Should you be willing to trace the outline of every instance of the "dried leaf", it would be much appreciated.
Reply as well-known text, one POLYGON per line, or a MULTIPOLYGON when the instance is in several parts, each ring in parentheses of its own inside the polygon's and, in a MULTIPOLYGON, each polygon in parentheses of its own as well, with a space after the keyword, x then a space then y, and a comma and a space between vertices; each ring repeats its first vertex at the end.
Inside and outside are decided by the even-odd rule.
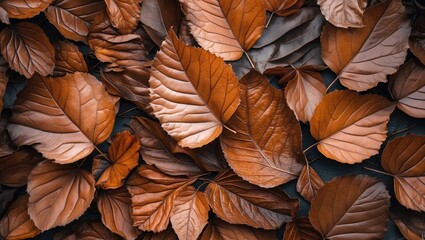
POLYGON ((425 136, 407 135, 409 136, 398 138, 389 142, 383 151, 381 163, 382 167, 388 172, 394 175, 394 185, 395 195, 398 201, 405 207, 418 211, 425 211, 425 136))
POLYGON ((134 226, 138 226, 140 230, 158 232, 165 230, 169 223, 170 214, 172 212, 175 200, 187 185, 191 185, 197 178, 173 177, 162 173, 155 167, 147 165, 141 165, 129 179, 126 184, 131 195, 132 205, 132 217, 134 221, 134 226))
POLYGON ((138 151, 140 147, 140 143, 137 137, 133 136, 130 132, 124 130, 123 132, 116 134, 109 148, 109 154, 104 156, 109 158, 105 160, 102 155, 98 156, 99 157, 93 159, 93 165, 98 165, 97 161, 108 161, 109 165, 103 172, 100 176, 96 183, 96 186, 99 186, 104 189, 115 189, 122 186, 125 179, 132 169, 138 165, 139 155, 138 151))
MULTIPOLYGON (((15 193, 17 189, 14 189, 2 190, 0 186, 0 216, 4 216, 3 215, 6 209, 9 205, 10 203, 13 199, 15 193)), ((1 229, 0 231, 1 233, 1 229)))
POLYGON ((64 231, 56 233, 53 240, 81 240, 79 239, 86 240, 117 240, 122 239, 117 235, 116 235, 110 231, 103 224, 99 222, 85 222, 81 223, 77 223, 72 226, 72 230, 66 228, 64 231))
POLYGON ((309 220, 307 217, 301 217, 291 222, 286 224, 283 240, 322 240, 321 234, 314 229, 309 220))
POLYGON ((320 177, 314 169, 308 165, 305 165, 302 169, 301 173, 298 179, 296 188, 297 192, 301 194, 308 202, 311 202, 312 200, 315 196, 317 192, 324 184, 323 180, 320 177))
POLYGON ((259 240, 263 239, 272 240, 277 240, 276 234, 272 231, 267 231, 262 229, 258 229, 250 227, 243 225, 235 225, 227 223, 218 219, 217 219, 212 222, 208 224, 200 240, 233 240, 237 239, 252 240, 259 240))
POLYGON ((312 201, 309 216, 312 226, 322 234, 323 238, 330 239, 359 240, 382 239, 387 229, 387 223, 389 210, 390 200, 385 184, 372 177, 365 175, 347 175, 345 176, 336 178, 319 189, 316 196, 312 201))
POLYGON ((89 71, 84 57, 76 45, 68 41, 60 41, 55 44, 55 61, 54 76, 57 77, 64 76, 66 73, 85 72, 87 73, 89 71))
POLYGON ((94 19, 96 15, 105 10, 105 2, 102 0, 54 0, 56 1, 46 9, 45 14, 50 23, 54 25, 60 32, 63 36, 69 39, 76 41, 86 42, 86 37, 89 32, 89 28, 94 19))
POLYGON ((4 102, 3 103, 3 98, 6 92, 6 89, 9 78, 6 74, 9 67, 4 58, 0 55, 0 112, 3 108, 4 102))
MULTIPOLYGON (((304 0, 263 0, 264 6, 267 10, 278 15, 279 16, 288 16, 293 14, 297 12, 303 5, 304 4, 304 0)), ((273 15, 269 16, 272 17, 272 16, 273 15)))
MULTIPOLYGON (((21 19, 31 18, 37 15, 49 6, 49 4, 54 0, 4 0, 0 2, 0 8, 4 9, 7 13, 8 17, 12 18, 21 19)), ((7 23, 8 25, 8 22, 4 22, 7 23)))
POLYGON ((235 111, 240 101, 240 92, 237 79, 230 66, 225 64, 222 59, 202 49, 186 46, 177 37, 171 29, 168 36, 161 46, 161 51, 157 53, 151 69, 150 87, 151 93, 151 105, 155 116, 159 119, 164 130, 177 141, 180 146, 192 148, 200 147, 212 141, 220 135, 224 125, 235 111))
POLYGON ((126 188, 122 187, 117 189, 112 190, 108 190, 102 191, 98 193, 97 202, 97 206, 102 217, 102 222, 113 232, 123 237, 128 240, 132 240, 136 238, 139 234, 137 228, 133 227, 133 222, 131 216, 131 197, 126 188))
POLYGON ((184 188, 184 189, 175 200, 173 209, 171 215, 170 219, 173 228, 180 239, 191 240, 196 240, 202 231, 205 226, 208 222, 208 217, 209 207, 208 202, 203 192, 199 192, 192 186, 188 186, 184 188))
POLYGON ((0 47, 2 55, 11 68, 28 78, 30 78, 34 73, 38 73, 44 76, 51 74, 53 75, 55 51, 48 38, 40 27, 32 23, 22 22, 4 28, 0 33, 0 47))
POLYGON ((57 226, 63 226, 80 217, 86 211, 94 197, 95 187, 94 188, 95 181, 92 175, 84 169, 79 168, 73 164, 62 165, 54 163, 48 159, 40 163, 32 170, 28 179, 27 191, 29 195, 28 212, 31 218, 39 229, 43 231, 50 229, 57 226))
POLYGON ((170 223, 168 228, 165 230, 158 233, 148 232, 147 233, 143 238, 143 240, 179 240, 177 235, 176 234, 173 230, 170 223))
POLYGON ((0 7, 0 22, 4 23, 5 24, 10 24, 10 20, 8 14, 8 12, 2 7, 0 7))
POLYGON ((404 7, 400 0, 394 0, 378 4, 365 10, 363 17, 364 28, 356 28, 344 29, 335 27, 328 23, 324 28, 321 38, 322 54, 322 58, 332 71, 338 74, 341 84, 350 89, 358 91, 364 91, 374 87, 380 82, 387 82, 387 75, 395 73, 400 65, 404 62, 407 53, 408 45, 408 39, 411 29, 404 7))
POLYGON ((406 239, 411 240, 420 240, 424 239, 425 235, 425 212, 420 212, 409 210, 397 204, 391 207, 390 215, 392 220, 394 221, 400 231, 406 239))
POLYGON ((412 30, 409 40, 409 44, 411 52, 420 60, 422 64, 425 64, 425 13, 422 13, 417 19, 414 24, 412 30))
POLYGON ((28 214, 27 208, 28 202, 28 195, 22 195, 10 205, 5 215, 0 221, 0 236, 8 240, 17 240, 31 238, 39 234, 40 230, 36 227, 28 214))
POLYGON ((390 92, 392 96, 397 102, 397 107, 407 114, 414 117, 419 118, 425 118, 425 66, 423 65, 415 59, 411 59, 406 63, 402 66, 396 75, 390 78, 389 87, 390 92))
POLYGON ((108 15, 110 21, 115 28, 119 29, 120 32, 124 34, 128 34, 134 31, 137 27, 141 11, 140 4, 141 0, 105 0, 106 6, 106 11, 108 15))
POLYGON ((277 186, 297 178, 302 167, 301 162, 303 157, 301 146, 301 129, 293 113, 286 104, 283 94, 280 90, 273 88, 268 82, 267 78, 255 71, 251 71, 241 79, 240 84, 242 90, 241 97, 241 103, 235 113, 226 125, 237 133, 225 129, 220 137, 220 141, 227 161, 234 171, 245 180, 262 187, 268 188, 277 186))
POLYGON ((227 222, 234 224, 245 224, 256 228, 273 229, 281 227, 284 222, 289 222, 292 215, 296 214, 299 204, 298 200, 292 199, 284 192, 277 188, 269 189, 264 189, 246 182, 232 171, 228 169, 223 171, 215 177, 214 181, 207 185, 205 193, 209 204, 216 215, 227 222))
POLYGON ((260 37, 265 26, 266 18, 265 9, 261 0, 215 0, 208 2, 193 0, 181 0, 183 11, 189 21, 191 32, 199 44, 205 49, 223 58, 228 61, 240 59, 244 52, 248 51, 256 42, 260 37))
POLYGON ((337 1, 329 0, 318 0, 317 2, 320 6, 322 14, 325 16, 326 20, 332 24, 337 27, 344 28, 363 28, 364 26, 362 18, 364 12, 367 5, 367 0, 353 0, 355 1, 347 0, 335 0, 337 1))
POLYGON ((335 160, 339 162, 352 164, 360 162, 378 153, 381 145, 387 136, 387 124, 390 115, 396 106, 383 97, 376 95, 370 94, 362 96, 354 92, 347 90, 343 91, 335 91, 325 96, 321 103, 318 105, 310 122, 310 131, 313 137, 319 141, 318 146, 318 150, 328 158, 335 160))
POLYGON ((35 149, 42 153, 45 158, 53 159, 60 164, 74 162, 90 154, 96 145, 107 139, 111 133, 115 118, 115 98, 106 93, 102 84, 92 75, 78 72, 74 74, 68 74, 61 78, 49 78, 37 76, 33 77, 25 88, 20 94, 14 108, 14 114, 11 119, 8 128, 11 139, 18 145, 34 145, 35 149))
MULTIPOLYGON (((185 44, 190 46, 197 47, 199 46, 195 39, 191 33, 190 31, 189 22, 186 17, 182 17, 184 18, 181 21, 179 31, 179 37, 185 44)), ((164 38, 165 40, 165 37, 164 38)))

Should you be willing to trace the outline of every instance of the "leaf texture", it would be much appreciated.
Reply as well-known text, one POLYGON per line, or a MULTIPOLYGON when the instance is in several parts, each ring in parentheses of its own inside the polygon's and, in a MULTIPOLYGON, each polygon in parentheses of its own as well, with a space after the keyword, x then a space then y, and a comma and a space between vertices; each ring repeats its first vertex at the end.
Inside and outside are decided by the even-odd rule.
POLYGON ((303 6, 304 2, 304 0, 263 0, 264 6, 267 10, 272 12, 278 15, 279 16, 287 16, 291 15, 295 13, 303 6))
POLYGON ((78 47, 69 41, 59 41, 54 45, 55 49, 55 61, 54 76, 57 77, 63 76, 67 73, 84 72, 89 72, 86 62, 83 55, 79 50, 78 47))
POLYGON ((132 32, 136 29, 139 19, 141 11, 140 4, 141 0, 105 0, 106 6, 106 11, 108 15, 109 19, 114 27, 120 30, 120 32, 124 34, 128 34, 132 32))
POLYGON ((29 80, 28 84, 20 94, 14 106, 14 113, 8 126, 9 134, 16 145, 34 145, 35 149, 42 153, 45 158, 53 159, 59 163, 69 163, 74 162, 90 154, 96 145, 107 139, 111 133, 115 118, 115 103, 117 99, 109 95, 104 89, 103 85, 92 75, 78 72, 74 74, 68 74, 61 78, 51 78, 36 76, 29 80), (45 124, 47 120, 50 124, 45 124))
POLYGON ((227 223, 216 218, 213 222, 209 223, 204 231, 200 240, 233 240, 237 239, 252 240, 258 240, 262 239, 273 240, 277 240, 276 234, 272 231, 266 231, 266 230, 249 227, 245 225, 235 225, 227 223))
POLYGON ((220 141, 227 161, 234 171, 245 180, 262 187, 274 187, 282 184, 297 178, 302 167, 301 131, 298 122, 286 103, 283 94, 280 90, 273 88, 268 82, 267 78, 253 70, 242 78, 240 82, 241 92, 241 103, 232 118, 228 121, 227 125, 237 133, 234 133, 229 130, 225 129, 220 137, 220 141))
POLYGON ((335 91, 325 96, 321 103, 318 105, 310 122, 310 131, 313 137, 319 141, 318 146, 318 150, 327 157, 342 163, 347 163, 351 164, 361 162, 378 153, 382 142, 386 139, 387 129, 387 125, 390 115, 396 106, 383 97, 370 94, 362 96, 349 90, 343 91, 335 91))
POLYGON ((363 17, 364 28, 359 28, 343 29, 327 24, 324 28, 321 38, 322 58, 332 71, 336 73, 342 85, 352 90, 360 91, 364 91, 374 87, 380 82, 387 82, 387 75, 395 73, 400 65, 405 61, 408 47, 408 39, 411 29, 404 7, 400 0, 394 0, 375 5, 365 10, 363 17))
POLYGON ((308 202, 311 202, 317 193, 317 192, 324 184, 323 180, 321 178, 317 173, 311 166, 307 165, 305 165, 302 169, 302 170, 298 179, 296 188, 297 192, 301 194, 308 202))
POLYGON ((192 148, 200 147, 212 141, 220 135, 224 125, 235 111, 240 101, 240 93, 238 81, 230 66, 225 64, 222 59, 202 49, 187 46, 170 30, 168 36, 161 46, 161 51, 157 53, 151 69, 151 77, 149 81, 151 93, 150 97, 153 112, 169 135, 177 141, 180 146, 192 148))
POLYGON ((283 240, 322 240, 321 234, 314 229, 309 220, 307 217, 302 217, 297 219, 296 219, 286 224, 283 240))
POLYGON ((387 229, 387 222, 389 210, 390 199, 384 183, 380 182, 374 178, 366 175, 348 175, 336 178, 322 187, 317 193, 316 197, 312 201, 309 216, 312 226, 320 232, 324 238, 334 240, 338 239, 351 240, 382 239, 387 229))
POLYGON ((330 0, 319 0, 317 3, 320 5, 321 11, 325 17, 327 21, 328 21, 332 24, 337 27, 344 28, 360 28, 364 27, 362 17, 364 12, 367 5, 367 0, 353 0, 355 1, 347 0, 338 0, 334 1, 330 0))
POLYGON ((423 12, 417 19, 414 24, 412 30, 409 40, 410 51, 421 61, 421 63, 425 65, 425 15, 423 12))
POLYGON ((49 160, 45 160, 40 163, 32 170, 28 179, 27 191, 29 195, 28 212, 31 218, 39 229, 43 231, 50 229, 57 226, 63 226, 80 217, 86 211, 94 197, 95 187, 94 188, 95 181, 92 175, 87 171, 72 164, 64 165, 56 164, 49 160))
POLYGON ((90 240, 94 239, 111 240, 117 240, 122 239, 117 235, 110 231, 100 222, 78 222, 72 226, 72 229, 66 229, 63 231, 56 233, 53 240, 71 240, 84 239, 90 240))
POLYGON ((4 0, 0 2, 0 8, 4 9, 7 13, 8 17, 12 18, 21 19, 31 18, 37 15, 49 6, 49 4, 54 0, 4 0))

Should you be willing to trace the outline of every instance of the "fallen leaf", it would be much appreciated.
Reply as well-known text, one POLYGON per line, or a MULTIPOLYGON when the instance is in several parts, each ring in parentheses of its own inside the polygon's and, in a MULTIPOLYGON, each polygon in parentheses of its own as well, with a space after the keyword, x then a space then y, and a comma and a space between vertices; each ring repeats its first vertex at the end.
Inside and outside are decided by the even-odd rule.
POLYGON ((420 240, 424 239, 425 235, 425 213, 421 212, 413 211, 400 206, 401 205, 397 204, 391 207, 390 212, 390 216, 391 218, 397 226, 400 231, 406 239, 411 240, 420 240))
POLYGON ((325 96, 320 104, 318 105, 310 122, 310 131, 312 135, 318 141, 318 150, 328 158, 344 163, 354 164, 365 160, 378 153, 381 145, 387 136, 387 125, 389 118, 396 105, 390 102, 382 96, 370 94, 366 95, 360 95, 354 92, 347 90, 342 91, 335 91, 325 96))
POLYGON ((334 26, 342 28, 363 28, 364 26, 362 18, 364 12, 367 5, 367 0, 353 0, 355 1, 347 0, 338 0, 334 1, 330 0, 319 0, 317 2, 320 6, 322 14, 325 16, 326 20, 330 22, 334 26))
POLYGON ((55 49, 55 66, 53 75, 56 77, 64 76, 66 73, 85 72, 89 72, 86 62, 83 55, 79 50, 77 46, 72 43, 68 41, 59 41, 54 45, 55 49))
POLYGON ((74 74, 68 74, 61 78, 49 78, 36 75, 30 80, 25 88, 20 94, 14 108, 14 113, 8 126, 9 133, 12 139, 18 146, 27 145, 33 145, 35 149, 42 153, 45 158, 52 159, 59 163, 69 163, 77 161, 90 154, 96 145, 107 139, 111 133, 115 119, 115 103, 117 99, 111 96, 104 90, 104 86, 92 75, 78 72, 74 74), (50 124, 45 124, 47 120, 50 124))
POLYGON ((302 196, 310 203, 317 193, 317 192, 324 184, 323 180, 321 178, 317 173, 311 166, 307 165, 305 165, 302 169, 302 170, 298 179, 296 189, 298 193, 302 196))
POLYGON ((55 51, 48 38, 41 28, 36 24, 25 22, 22 22, 3 28, 0 34, 0 46, 1 52, 4 58, 9 65, 11 69, 15 70, 29 79, 35 72, 45 76, 53 74, 55 51))
POLYGON ((422 64, 425 64, 425 15, 423 12, 417 19, 413 25, 412 31, 409 40, 410 51, 420 60, 422 64))
POLYGON ((387 229, 387 224, 390 202, 390 197, 386 188, 385 184, 372 177, 365 175, 348 175, 336 178, 319 189, 316 196, 312 200, 309 214, 309 218, 313 227, 321 233, 324 239, 364 240, 375 239, 382 239, 387 229))
POLYGON ((225 129, 220 137, 220 141, 227 161, 233 170, 246 181, 259 186, 268 188, 277 186, 297 178, 301 170, 302 166, 301 129, 293 113, 287 105, 284 97, 282 91, 274 88, 270 85, 266 77, 253 70, 246 75, 240 80, 241 94, 241 102, 235 113, 226 124, 237 133, 225 129))
POLYGON ((72 164, 62 165, 54 163, 49 160, 45 160, 40 163, 32 170, 28 179, 27 191, 29 195, 28 212, 31 218, 39 229, 43 231, 48 230, 57 226, 63 226, 80 217, 86 211, 94 197, 95 187, 94 188, 95 181, 92 175, 87 171, 72 164))
POLYGON ((267 230, 253 228, 245 225, 235 225, 227 223, 216 218, 213 222, 209 223, 204 231, 200 240, 233 240, 237 239, 252 240, 258 240, 262 239, 273 240, 277 240, 276 234, 272 231, 265 231, 267 230))
POLYGON ((400 65, 405 61, 408 47, 408 39, 411 29, 404 7, 400 0, 393 0, 375 5, 365 10, 363 17, 364 28, 356 28, 344 29, 333 26, 329 23, 325 25, 321 38, 322 58, 332 71, 336 73, 342 85, 352 90, 360 91, 364 91, 374 87, 380 82, 387 82, 387 75, 395 73, 400 65))
POLYGON ((219 136, 225 124, 235 111, 240 101, 240 93, 238 81, 230 66, 225 64, 222 59, 202 49, 186 46, 175 34, 171 29, 168 36, 161 46, 161 50, 156 54, 151 71, 151 77, 149 81, 151 93, 150 97, 153 112, 161 123, 162 128, 183 147, 196 148, 207 144, 219 136))
POLYGON ((425 211, 425 136, 408 135, 408 136, 397 138, 389 142, 382 153, 381 165, 386 171, 394 176, 394 189, 397 200, 405 207, 418 211, 425 211))
POLYGON ((223 58, 227 61, 237 60, 241 58, 244 52, 248 51, 256 42, 260 37, 266 24, 266 12, 261 0, 215 0, 208 2, 193 0, 181 0, 183 11, 189 21, 191 32, 200 46, 205 49, 223 58))
POLYGON ((236 224, 245 224, 256 228, 271 229, 276 229, 282 226, 283 223, 291 221, 291 216, 295 214, 298 208, 299 201, 291 198, 284 192, 277 188, 269 189, 264 189, 249 183, 240 178, 232 170, 228 169, 218 174, 215 178, 213 182, 209 183, 205 191, 208 202, 215 214, 222 219, 229 223, 236 224))
POLYGON ((4 0, 0 2, 0 8, 4 9, 7 13, 8 17, 18 19, 22 19, 31 18, 37 15, 49 6, 49 4, 54 0, 4 0))
POLYGON ((73 225, 71 231, 68 228, 61 232, 57 232, 54 237, 54 240, 80 240, 78 239, 87 240, 96 240, 100 239, 105 240, 117 240, 122 239, 117 235, 116 235, 110 231, 103 224, 99 222, 85 222, 81 223, 77 223, 73 225))
POLYGON ((138 24, 139 18, 141 13, 140 4, 141 0, 105 0, 106 6, 106 11, 108 15, 110 21, 115 28, 119 29, 120 32, 124 34, 128 34, 134 31, 138 24))
POLYGON ((170 224, 167 229, 158 233, 148 232, 147 233, 143 238, 143 240, 179 240, 178 237, 173 230, 170 224))
POLYGON ((320 233, 315 230, 307 217, 302 217, 297 219, 296 219, 286 224, 283 240, 321 240, 323 239, 320 233))
POLYGON ((10 24, 10 20, 8 14, 8 12, 2 7, 0 7, 0 22, 4 23, 5 24, 10 24))
MULTIPOLYGON (((264 6, 267 10, 279 16, 287 16, 291 15, 295 13, 303 6, 304 2, 304 0, 263 0, 264 6)), ((270 19, 272 16, 271 14, 270 19)))

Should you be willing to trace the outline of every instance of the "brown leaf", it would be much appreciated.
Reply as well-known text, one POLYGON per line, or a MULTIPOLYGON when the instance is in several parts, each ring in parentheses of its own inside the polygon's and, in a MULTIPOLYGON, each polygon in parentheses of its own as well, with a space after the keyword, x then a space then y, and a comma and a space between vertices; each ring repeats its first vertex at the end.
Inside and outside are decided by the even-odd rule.
POLYGON ((284 222, 289 222, 292 215, 297 213, 299 201, 291 198, 284 192, 277 188, 269 189, 264 189, 245 181, 229 169, 223 171, 215 177, 214 181, 209 184, 205 190, 205 194, 210 205, 214 213, 220 218, 232 224, 245 224, 256 228, 275 229, 281 227, 284 222))
POLYGON ((45 160, 40 163, 32 170, 28 179, 27 191, 29 196, 28 212, 37 227, 43 231, 50 229, 57 226, 63 226, 80 217, 90 205, 94 197, 95 187, 94 188, 95 181, 92 175, 84 169, 80 168, 73 164, 62 165, 54 163, 49 160, 45 160))
POLYGON ((322 240, 321 234, 314 229, 309 220, 307 217, 301 217, 291 222, 286 224, 283 240, 322 240))
POLYGON ((11 114, 10 112, 3 111, 1 115, 0 116, 0 158, 3 157, 10 155, 15 152, 15 148, 10 139, 7 129, 7 125, 10 118, 11 114))
POLYGON ((317 192, 324 184, 323 180, 320 177, 314 169, 308 165, 305 165, 302 169, 301 173, 298 179, 296 188, 297 192, 301 194, 308 202, 311 202, 312 200, 315 196, 317 192))
POLYGON ((96 162, 105 161, 109 162, 109 165, 102 173, 96 183, 96 186, 99 186, 104 189, 115 189, 122 186, 125 179, 132 169, 138 165, 140 143, 137 137, 136 137, 127 131, 123 131, 115 135, 115 136, 109 148, 109 154, 104 156, 109 157, 106 159, 101 155, 93 159, 93 169, 97 169, 95 166, 101 164, 96 162))
MULTIPOLYGON (((17 189, 14 189, 2 190, 0 186, 0 216, 3 216, 6 209, 9 205, 10 203, 13 199, 15 193, 17 189)), ((1 229, 0 231, 1 233, 1 229)))
POLYGON ((325 16, 326 20, 332 24, 337 27, 344 28, 360 28, 364 27, 363 20, 362 21, 363 13, 367 5, 367 0, 353 0, 355 1, 339 0, 334 1, 332 0, 318 0, 317 2, 320 6, 322 14, 325 16))
POLYGON ((199 46, 195 39, 191 33, 190 31, 189 22, 186 17, 182 17, 184 18, 181 21, 179 31, 179 37, 185 44, 190 46, 197 47, 199 46))
POLYGON ((228 61, 240 59, 244 52, 248 51, 256 42, 260 37, 265 26, 266 18, 265 9, 261 0, 215 0, 208 2, 193 0, 181 0, 183 11, 189 21, 191 32, 199 44, 205 49, 223 58, 228 61))
POLYGON ((167 32, 172 28, 176 31, 179 29, 179 25, 182 18, 182 13, 180 9, 180 4, 178 0, 142 0, 142 7, 140 17, 140 21, 143 25, 143 27, 149 36, 155 43, 157 46, 161 46, 161 44, 167 36, 167 32))
POLYGON ((391 77, 389 83, 389 89, 392 96, 397 102, 397 107, 407 114, 413 117, 420 118, 425 118, 425 66, 423 65, 415 59, 411 59, 400 68, 396 75, 391 77))
POLYGON ((409 44, 411 52, 420 60, 422 64, 425 64, 425 13, 422 13, 417 19, 414 24, 412 30, 409 40, 409 44))
POLYGON ((132 203, 132 217, 134 221, 134 226, 138 226, 140 230, 158 232, 165 230, 169 223, 170 214, 171 214, 175 200, 187 185, 191 185, 197 178, 174 177, 161 173, 157 168, 147 165, 141 165, 129 179, 126 184, 131 195, 132 203))
POLYGON ((168 36, 161 46, 161 51, 156 54, 151 71, 151 77, 149 81, 151 93, 150 97, 153 112, 169 135, 175 139, 180 146, 192 148, 200 147, 212 141, 220 135, 224 125, 235 111, 240 101, 240 93, 238 81, 230 66, 225 64, 223 60, 203 49, 186 46, 175 34, 171 29, 168 36))
POLYGON ((92 75, 78 72, 74 74, 68 74, 61 78, 48 78, 37 75, 30 79, 26 87, 20 93, 14 107, 14 113, 8 126, 9 133, 13 141, 18 145, 34 145, 35 149, 42 153, 45 158, 53 159, 60 164, 74 162, 90 154, 96 145, 107 139, 111 133, 115 119, 115 103, 117 99, 111 96, 104 90, 104 86, 92 75))
POLYGON ((409 210, 397 204, 397 205, 392 206, 390 210, 390 214, 391 218, 397 226, 400 231, 406 239, 411 240, 420 240, 424 239, 425 235, 425 212, 420 212, 409 210))
MULTIPOLYGON (((167 229, 158 233, 148 232, 147 233, 143 238, 143 240, 179 240, 177 235, 176 234, 173 230, 170 223, 167 229)), ((142 238, 139 239, 142 240, 142 238)))
MULTIPOLYGON (((295 13, 303 6, 304 2, 304 0, 263 0, 264 6, 267 10, 278 15, 279 16, 287 16, 291 15, 295 13)), ((272 17, 272 16, 273 15, 269 16, 272 17)))
POLYGON ((243 225, 235 225, 227 223, 216 218, 214 221, 208 224, 200 240, 233 240, 237 239, 252 240, 260 240, 264 239, 271 240, 278 240, 274 231, 267 231, 262 229, 258 229, 250 227, 243 225))
POLYGON ((136 238, 139 234, 137 228, 133 227, 133 222, 131 216, 131 197, 126 188, 122 187, 117 189, 111 190, 99 191, 97 199, 97 206, 102 217, 102 222, 113 232, 123 237, 128 240, 132 240, 136 238))
POLYGON ((40 230, 36 227, 28 214, 27 208, 28 202, 28 195, 22 195, 11 204, 3 218, 0 221, 0 236, 6 239, 10 240, 17 239, 15 240, 31 238, 39 234, 40 230))
POLYGON ((196 240, 202 231, 205 226, 208 222, 208 217, 209 207, 208 202, 203 192, 199 192, 192 186, 188 186, 184 188, 184 189, 175 200, 173 210, 172 210, 170 219, 173 228, 180 239, 189 240, 196 240))
POLYGON ((310 131, 313 137, 319 141, 318 146, 318 150, 328 158, 335 160, 339 162, 352 164, 360 162, 378 153, 381 145, 387 136, 387 123, 391 114, 396 106, 383 97, 371 94, 365 95, 360 95, 354 92, 347 90, 343 91, 335 91, 325 96, 321 103, 318 105, 310 122, 310 131))
POLYGON ((119 29, 120 32, 124 34, 128 34, 132 32, 136 29, 139 19, 141 11, 140 10, 140 4, 141 0, 105 0, 106 6, 106 11, 108 15, 110 21, 115 28, 119 29))
POLYGON ((409 136, 398 138, 389 142, 382 153, 381 165, 386 171, 394 175, 394 185, 395 195, 398 201, 405 207, 418 211, 425 211, 425 136, 407 135, 409 136))
POLYGON ((86 222, 80 223, 78 222, 72 226, 72 229, 65 229, 64 231, 56 233, 53 240, 101 240, 99 239, 106 240, 117 240, 122 239, 117 235, 116 235, 110 231, 103 224, 99 222, 86 222))
POLYGON ((0 22, 7 24, 10 24, 10 20, 8 14, 8 12, 2 7, 0 7, 0 22))
POLYGON ((85 72, 87 73, 89 71, 84 57, 76 45, 68 41, 60 41, 55 44, 55 61, 54 76, 57 77, 64 76, 66 73, 85 72))
POLYGON ((12 18, 21 19, 31 18, 37 15, 49 6, 49 4, 54 0, 4 0, 0 2, 0 8, 4 9, 7 13, 8 17, 12 18))
POLYGON ((46 9, 45 14, 50 23, 54 25, 60 32, 63 36, 69 39, 76 41, 87 42, 86 37, 89 32, 89 28, 94 19, 96 15, 105 10, 105 2, 101 0, 57 0, 46 9))
POLYGON ((312 201, 309 216, 312 226, 322 234, 323 238, 330 239, 359 240, 382 239, 387 229, 387 223, 389 210, 390 200, 385 184, 372 177, 365 175, 347 175, 345 176, 336 178, 319 189, 316 196, 312 201))
POLYGON ((11 187, 21 187, 26 185, 28 181, 28 177, 31 171, 42 159, 40 155, 33 149, 28 147, 24 147, 10 155, 0 158, 0 184, 11 187))
POLYGON ((0 44, 1 52, 4 58, 9 64, 10 68, 17 71, 29 79, 34 73, 38 73, 44 76, 46 76, 53 73, 55 51, 48 38, 40 27, 32 23, 22 22, 4 28, 0 33, 0 44))
POLYGON ((0 55, 0 112, 3 108, 3 104, 4 104, 3 98, 6 92, 6 87, 9 80, 9 78, 6 74, 9 67, 4 58, 0 55))
POLYGON ((240 84, 242 90, 241 97, 241 103, 235 113, 226 125, 237 133, 225 129, 220 137, 220 141, 227 161, 234 171, 245 180, 262 187, 268 188, 277 186, 297 178, 302 167, 301 162, 303 158, 301 146, 301 129, 293 113, 286 104, 282 91, 274 88, 270 85, 266 77, 253 70, 240 80, 240 84))
POLYGON ((363 19, 364 28, 356 28, 344 29, 333 26, 329 23, 325 25, 321 38, 322 58, 332 71, 336 73, 342 85, 350 89, 358 91, 364 91, 374 87, 380 82, 387 82, 387 75, 395 73, 400 65, 404 62, 407 53, 408 45, 408 38, 411 28, 406 14, 405 9, 400 0, 394 0, 378 4, 369 8, 364 12, 363 19))

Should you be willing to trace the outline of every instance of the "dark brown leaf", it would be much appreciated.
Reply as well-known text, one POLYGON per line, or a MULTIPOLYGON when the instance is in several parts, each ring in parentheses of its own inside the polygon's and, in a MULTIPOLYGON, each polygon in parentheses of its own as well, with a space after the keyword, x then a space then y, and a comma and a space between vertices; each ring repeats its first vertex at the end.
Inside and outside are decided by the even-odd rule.
MULTIPOLYGON (((295 13, 303 6, 304 2, 304 0, 263 0, 265 8, 269 11, 278 15, 279 16, 287 16, 291 15, 295 13)), ((272 17, 272 16, 273 15, 269 16, 272 17)))
POLYGON ((278 240, 274 231, 268 231, 254 228, 243 225, 235 225, 227 223, 216 218, 214 221, 208 224, 200 240, 234 240, 238 239, 251 240, 278 240))
POLYGON ((419 212, 410 210, 403 207, 398 204, 395 205, 390 208, 390 216, 397 226, 405 238, 409 240, 423 240, 425 237, 425 212, 419 212))
POLYGON ((132 32, 136 29, 139 20, 140 14, 140 4, 141 0, 105 0, 106 6, 106 11, 108 15, 110 21, 115 28, 119 29, 120 32, 124 34, 128 34, 132 32))
POLYGON ((6 74, 6 73, 9 68, 9 67, 4 58, 0 55, 0 112, 3 108, 3 104, 4 104, 3 98, 6 92, 6 87, 9 80, 9 78, 6 74))
POLYGON ((55 44, 55 61, 54 76, 57 77, 63 76, 67 73, 84 72, 88 73, 88 68, 84 57, 76 45, 68 41, 60 41, 55 44))
POLYGON ((2 190, 0 186, 0 216, 3 216, 4 212, 9 205, 10 203, 13 199, 15 193, 17 189, 14 189, 2 190))
POLYGON ((82 222, 84 223, 76 222, 72 227, 72 229, 65 229, 64 231, 56 233, 53 240, 110 240, 120 240, 121 238, 110 231, 103 224, 99 222, 82 222))
POLYGON ((409 43, 410 49, 415 56, 420 60, 422 64, 425 64, 425 13, 422 13, 417 19, 414 24, 412 30, 409 40, 409 43))
POLYGON ((314 169, 308 165, 305 165, 302 169, 301 173, 298 179, 296 188, 297 192, 301 194, 308 202, 311 202, 312 200, 315 196, 317 192, 324 184, 323 180, 320 177, 314 169))
MULTIPOLYGON (((165 230, 158 233, 148 232, 147 233, 143 238, 143 240, 179 240, 178 237, 173 230, 170 223, 168 228, 165 230)), ((139 239, 142 240, 142 238, 139 239)))
MULTIPOLYGON (((0 2, 0 8, 4 9, 7 13, 8 17, 13 18, 22 19, 31 18, 37 15, 49 6, 49 4, 54 0, 4 0, 0 2)), ((4 22, 7 23, 9 22, 4 22)))
POLYGON ((323 239, 320 233, 315 230, 307 217, 301 217, 291 222, 286 224, 283 240, 321 240, 323 239))

